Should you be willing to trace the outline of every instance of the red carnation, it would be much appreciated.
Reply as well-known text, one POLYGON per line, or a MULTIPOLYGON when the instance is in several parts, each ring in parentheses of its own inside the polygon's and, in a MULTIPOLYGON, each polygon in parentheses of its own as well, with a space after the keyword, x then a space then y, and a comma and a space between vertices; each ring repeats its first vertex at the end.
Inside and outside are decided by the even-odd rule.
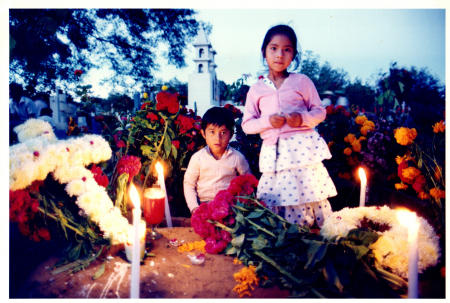
POLYGON ((98 185, 102 186, 106 188, 108 186, 109 182, 108 177, 103 173, 102 169, 94 164, 90 169, 94 176, 94 178, 98 185))
POLYGON ((129 180, 130 180, 140 172, 141 166, 140 158, 135 156, 128 155, 123 157, 118 161, 117 166, 117 170, 119 175, 126 173, 129 175, 129 180))

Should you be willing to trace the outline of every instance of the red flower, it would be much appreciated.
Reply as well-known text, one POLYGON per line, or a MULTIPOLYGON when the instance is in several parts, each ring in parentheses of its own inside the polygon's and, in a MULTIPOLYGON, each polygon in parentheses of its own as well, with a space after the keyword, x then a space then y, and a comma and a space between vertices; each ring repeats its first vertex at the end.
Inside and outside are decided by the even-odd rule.
POLYGON ((260 79, 264 79, 264 77, 265 76, 261 75, 257 78, 260 79))
POLYGON ((193 141, 189 143, 188 143, 187 147, 188 151, 193 151, 195 147, 195 142, 193 141))
POLYGON ((44 228, 40 228, 38 231, 38 233, 39 237, 45 240, 49 241, 50 239, 50 233, 48 229, 44 228))
POLYGON ((124 173, 128 173, 129 177, 129 181, 130 180, 140 172, 141 166, 140 158, 135 156, 128 155, 123 157, 118 161, 117 166, 117 170, 119 175, 123 174, 124 173))
POLYGON ((102 115, 98 115, 93 118, 98 122, 104 121, 104 116, 102 115))
POLYGON ((77 69, 74 71, 74 75, 77 76, 81 76, 83 73, 83 71, 79 69, 77 69))
POLYGON ((215 226, 207 221, 210 217, 209 210, 207 203, 201 203, 199 207, 193 213, 191 217, 191 225, 196 233, 202 237, 202 238, 206 238, 214 234, 215 230, 215 226))
POLYGON ((258 179, 254 176, 251 174, 247 174, 239 176, 238 176, 231 180, 228 190, 232 195, 237 196, 244 196, 251 195, 256 189, 258 185, 258 179))
POLYGON ((108 186, 109 182, 108 177, 104 174, 103 173, 102 169, 94 164, 90 169, 94 176, 94 178, 98 185, 102 186, 106 188, 108 186))
POLYGON ((167 110, 169 113, 174 114, 178 112, 179 108, 178 95, 177 93, 173 94, 166 91, 160 91, 156 96, 156 102, 157 100, 156 109, 158 111, 167 110))
POLYGON ((180 142, 177 140, 173 140, 172 143, 175 147, 177 149, 179 149, 180 145, 180 142))
POLYGON ((155 113, 151 112, 147 114, 146 117, 148 119, 152 122, 156 121, 157 119, 158 121, 158 117, 155 113))
POLYGON ((142 110, 146 109, 147 107, 151 105, 149 102, 146 102, 142 104, 140 108, 142 110))
POLYGON ((424 188, 426 181, 425 177, 421 174, 420 175, 416 177, 413 184, 412 185, 413 189, 418 193, 424 191, 424 188))
POLYGON ((123 140, 119 140, 116 144, 118 148, 122 148, 127 146, 126 145, 124 141, 123 140))
POLYGON ((189 117, 183 115, 179 115, 175 121, 175 123, 178 127, 179 129, 179 133, 182 134, 186 133, 191 129, 195 127, 195 120, 189 117))
POLYGON ((210 215, 213 220, 219 220, 223 219, 232 213, 230 206, 233 202, 233 195, 227 190, 222 190, 217 193, 215 197, 212 201, 208 203, 208 207, 210 215))

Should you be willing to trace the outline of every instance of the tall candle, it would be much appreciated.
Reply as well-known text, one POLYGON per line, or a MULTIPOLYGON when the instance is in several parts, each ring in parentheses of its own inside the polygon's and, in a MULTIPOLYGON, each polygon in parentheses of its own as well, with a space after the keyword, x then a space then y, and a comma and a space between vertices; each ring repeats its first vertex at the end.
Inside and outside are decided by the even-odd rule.
POLYGON ((359 205, 360 207, 364 207, 365 205, 366 196, 367 182, 367 178, 366 176, 365 171, 361 166, 358 170, 361 186, 360 191, 360 201, 359 205))
POLYGON ((133 225, 134 237, 132 255, 131 277, 130 294, 130 298, 139 298, 140 270, 140 248, 139 229, 139 225, 141 217, 140 199, 139 194, 136 188, 131 181, 129 192, 129 196, 132 202, 134 207, 133 212, 133 225))
POLYGON ((163 167, 161 163, 157 162, 155 166, 156 171, 157 169, 158 178, 158 182, 160 186, 160 188, 164 191, 165 197, 165 215, 168 227, 172 227, 172 223, 170 211, 168 202, 168 198, 166 189, 165 184, 163 167))
POLYGON ((397 215, 398 219, 403 226, 407 228, 408 234, 408 246, 409 250, 408 259, 408 298, 418 298, 418 263, 419 259, 418 250, 418 232, 420 224, 415 213, 408 210, 398 210, 397 215))

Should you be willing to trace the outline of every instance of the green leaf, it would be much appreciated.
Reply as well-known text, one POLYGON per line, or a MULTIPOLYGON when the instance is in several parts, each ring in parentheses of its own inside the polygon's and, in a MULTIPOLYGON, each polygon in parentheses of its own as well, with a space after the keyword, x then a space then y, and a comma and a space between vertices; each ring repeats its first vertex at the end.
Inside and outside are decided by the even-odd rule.
POLYGON ((237 222, 241 224, 244 224, 245 220, 244 215, 243 217, 242 213, 238 212, 236 215, 235 219, 236 221, 237 222))
POLYGON ((398 82, 399 88, 401 93, 405 92, 404 91, 404 86, 405 86, 402 82, 398 82))
POLYGON ((260 250, 264 249, 267 245, 268 243, 267 239, 266 239, 261 235, 260 235, 252 241, 252 249, 256 250, 260 250))
POLYGON ((165 135, 163 144, 164 146, 164 150, 165 158, 167 159, 169 156, 171 151, 172 145, 172 143, 169 137, 165 135))
POLYGON ((155 156, 155 154, 152 147, 144 145, 141 145, 141 150, 143 155, 149 157, 147 158, 153 159, 155 156))
POLYGON ((330 260, 327 260, 326 265, 323 270, 324 270, 324 275, 329 284, 334 285, 339 291, 341 293, 343 292, 343 288, 344 288, 341 282, 333 264, 330 260))
POLYGON ((321 261, 322 261, 326 254, 328 246, 328 244, 324 244, 323 242, 314 241, 310 241, 310 244, 308 248, 307 253, 308 259, 304 267, 306 271, 307 270, 312 269, 315 265, 321 261))
POLYGON ((287 231, 283 229, 278 235, 277 240, 275 244, 275 247, 280 247, 284 244, 285 236, 287 231))
POLYGON ((346 237, 350 240, 361 242, 360 243, 363 245, 368 246, 376 241, 379 237, 378 233, 371 231, 360 229, 351 229, 346 237))
POLYGON ((95 273, 92 278, 94 280, 98 279, 99 278, 104 274, 105 270, 105 263, 102 263, 98 270, 95 273))
POLYGON ((172 144, 171 148, 171 152, 173 156, 174 159, 176 159, 178 154, 178 151, 174 145, 172 144))
POLYGON ((236 237, 231 240, 231 245, 232 243, 233 247, 238 247, 238 248, 242 247, 243 244, 245 239, 245 235, 244 233, 236 237))
POLYGON ((264 213, 264 210, 260 209, 258 209, 254 211, 250 213, 250 214, 246 217, 250 219, 257 218, 261 217, 264 213))

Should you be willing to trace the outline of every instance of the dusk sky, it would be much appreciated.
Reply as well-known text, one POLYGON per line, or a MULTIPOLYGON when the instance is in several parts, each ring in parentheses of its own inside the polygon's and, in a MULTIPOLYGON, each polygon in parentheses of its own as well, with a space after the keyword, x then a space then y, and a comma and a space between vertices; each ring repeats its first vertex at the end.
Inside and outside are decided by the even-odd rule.
MULTIPOLYGON (((281 23, 287 24, 293 27, 297 34, 302 51, 310 50, 320 57, 320 63, 328 61, 333 68, 341 68, 347 72, 352 81, 357 77, 364 82, 373 80, 380 72, 387 72, 391 62, 397 62, 399 66, 425 68, 444 83, 445 79, 445 9, 283 9, 199 9, 198 19, 211 23, 213 27, 209 38, 216 52, 217 78, 231 84, 246 72, 255 75, 262 69, 260 49, 265 32, 272 26, 281 23)), ((168 80, 176 76, 179 80, 186 81, 193 70, 192 58, 193 52, 187 52, 188 67, 180 70, 165 67, 158 76, 168 80)))

